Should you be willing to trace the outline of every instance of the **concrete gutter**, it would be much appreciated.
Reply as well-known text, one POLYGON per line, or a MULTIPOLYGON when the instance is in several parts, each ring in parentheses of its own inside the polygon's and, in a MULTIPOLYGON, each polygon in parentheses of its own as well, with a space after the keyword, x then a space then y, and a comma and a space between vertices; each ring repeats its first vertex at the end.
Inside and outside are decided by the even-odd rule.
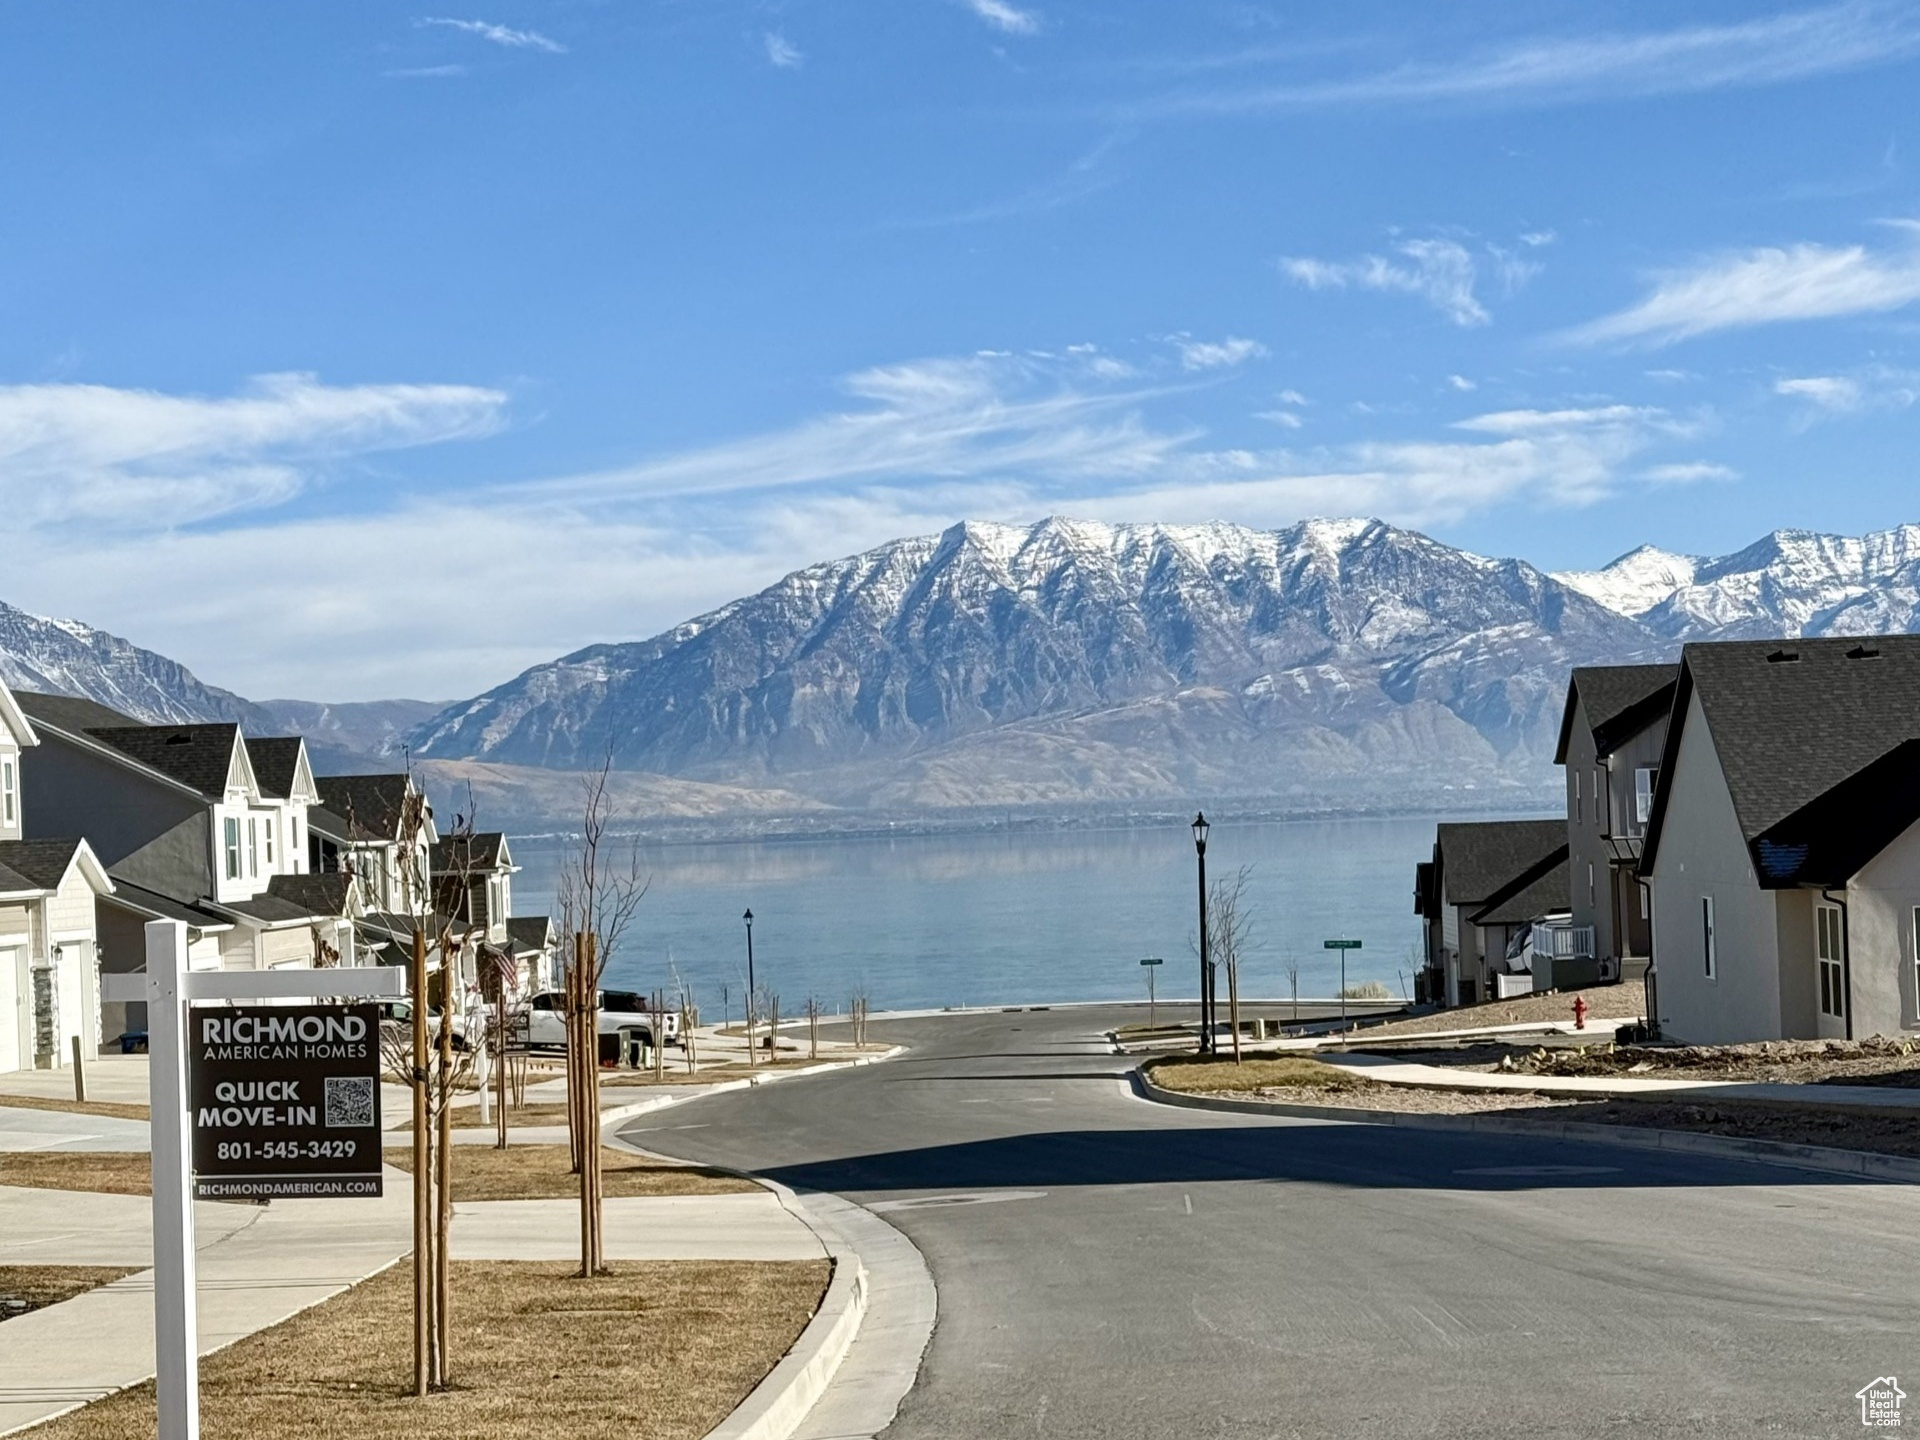
MULTIPOLYGON (((789 1352, 722 1424, 707 1434, 706 1440, 865 1440, 888 1428, 916 1379, 937 1315, 936 1293, 923 1257, 904 1234, 862 1207, 833 1194, 802 1197, 784 1184, 730 1167, 710 1166, 761 1185, 775 1195, 785 1209, 811 1231, 834 1264, 833 1277, 821 1305, 789 1352)), ((653 1159, 670 1159, 614 1136, 608 1144, 653 1159)))
POLYGON ((1242 1100, 1177 1093, 1154 1085, 1138 1068, 1128 1073, 1133 1095, 1141 1100, 1183 1108, 1347 1123, 1376 1124, 1436 1130, 1482 1132, 1601 1143, 1633 1148, 1759 1161, 1866 1179, 1908 1184, 1920 1183, 1920 1159, 1835 1148, 1632 1126, 1522 1119, 1495 1114, 1448 1115, 1242 1100))
POLYGON ((721 1425, 708 1432, 706 1440, 789 1440, 824 1393, 850 1349, 867 1313, 869 1290, 867 1274, 857 1255, 850 1252, 833 1256, 833 1275, 821 1305, 789 1352, 721 1425))

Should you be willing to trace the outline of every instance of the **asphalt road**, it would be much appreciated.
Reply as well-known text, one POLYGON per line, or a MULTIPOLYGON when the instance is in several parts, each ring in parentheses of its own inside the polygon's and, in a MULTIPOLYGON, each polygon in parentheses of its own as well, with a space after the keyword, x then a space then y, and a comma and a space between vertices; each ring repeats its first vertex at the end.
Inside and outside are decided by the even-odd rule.
POLYGON ((892 1063, 707 1098, 628 1126, 632 1141, 667 1153, 755 1170, 798 1188, 837 1192, 881 1212, 923 1250, 939 1290, 939 1321, 924 1364, 889 1437, 1453 1436, 1457 1437, 1859 1435, 1858 1389, 1888 1374, 1920 1393, 1920 1191, 1778 1167, 1577 1143, 1209 1114, 1153 1105, 1125 1093, 1123 1061, 1098 1036, 1117 1015, 1069 1009, 875 1024, 872 1033, 913 1047, 892 1063))

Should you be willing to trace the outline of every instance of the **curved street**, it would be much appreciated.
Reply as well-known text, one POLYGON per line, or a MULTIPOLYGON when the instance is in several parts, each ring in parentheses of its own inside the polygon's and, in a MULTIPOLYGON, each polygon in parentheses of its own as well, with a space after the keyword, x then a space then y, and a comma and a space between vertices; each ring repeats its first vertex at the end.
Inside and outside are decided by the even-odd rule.
POLYGON ((801 1190, 838 1193, 885 1216, 923 1252, 938 1288, 938 1327, 889 1437, 1056 1436, 1662 1436, 1858 1434, 1856 1391, 1880 1375, 1917 1374, 1913 1296, 1920 1293, 1920 1208, 1910 1187, 1846 1180, 1787 1167, 1576 1142, 1240 1116, 1166 1108, 1132 1097, 1102 1032, 1134 1013, 1073 1008, 874 1022, 871 1036, 911 1047, 887 1063, 710 1097, 630 1123, 622 1137, 662 1153, 751 1170, 801 1190))

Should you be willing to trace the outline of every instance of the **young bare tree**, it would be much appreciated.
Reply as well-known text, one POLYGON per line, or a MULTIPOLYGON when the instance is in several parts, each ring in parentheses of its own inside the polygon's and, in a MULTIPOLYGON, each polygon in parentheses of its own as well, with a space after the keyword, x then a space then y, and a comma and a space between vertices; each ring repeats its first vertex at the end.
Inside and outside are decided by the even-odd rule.
POLYGON ((599 1120, 599 994, 601 978, 617 951, 649 884, 641 869, 637 839, 624 857, 616 856, 609 835, 613 812, 608 786, 613 762, 610 747, 600 769, 584 778, 581 832, 561 868, 557 896, 563 932, 571 941, 565 984, 568 1028, 569 1130, 575 1169, 580 1177, 582 1277, 604 1273, 599 1120))
POLYGON ((1253 915, 1245 897, 1251 874, 1250 867, 1243 867, 1233 875, 1212 882, 1208 902, 1209 949, 1213 963, 1226 972, 1229 996, 1229 1016, 1235 1064, 1242 1062, 1241 1037, 1238 1007, 1238 981, 1241 962, 1252 947, 1251 940, 1253 915))
POLYGON ((1300 965, 1298 957, 1289 951, 1285 966, 1285 972, 1289 980, 1292 1004, 1292 1020, 1298 1023, 1298 996, 1300 965))

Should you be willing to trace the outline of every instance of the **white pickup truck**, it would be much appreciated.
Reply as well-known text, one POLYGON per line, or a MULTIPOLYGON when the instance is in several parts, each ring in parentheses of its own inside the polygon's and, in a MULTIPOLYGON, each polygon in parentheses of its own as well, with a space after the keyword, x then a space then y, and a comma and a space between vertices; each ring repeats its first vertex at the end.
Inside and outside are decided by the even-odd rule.
MULTIPOLYGON (((654 1015, 647 1007, 646 997, 634 992, 603 990, 599 993, 598 1030, 603 1037, 628 1032, 652 1044, 654 1015)), ((527 1043, 530 1047, 564 1049, 566 1044, 564 998, 562 992, 541 992, 532 996, 526 1012, 527 1043)), ((669 1008, 660 1017, 665 1045, 678 1044, 679 1015, 669 1008)))

